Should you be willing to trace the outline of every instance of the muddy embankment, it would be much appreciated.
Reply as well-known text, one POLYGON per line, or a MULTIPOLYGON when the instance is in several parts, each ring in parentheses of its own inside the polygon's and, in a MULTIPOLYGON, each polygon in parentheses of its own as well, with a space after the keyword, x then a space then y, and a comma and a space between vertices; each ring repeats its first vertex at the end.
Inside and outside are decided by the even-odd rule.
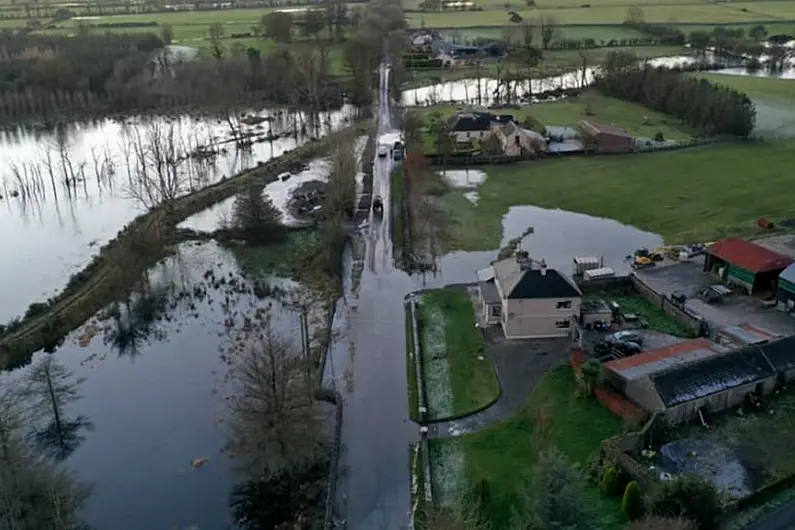
POLYGON ((34 315, 29 312, 21 321, 10 324, 0 336, 0 369, 26 364, 33 353, 41 349, 53 349, 68 334, 105 306, 129 292, 144 272, 168 253, 168 245, 174 241, 176 225, 193 215, 236 194, 240 188, 258 180, 263 185, 276 180, 278 174, 285 171, 295 171, 311 159, 325 154, 335 141, 342 137, 367 133, 373 128, 372 120, 364 120, 323 138, 308 143, 259 166, 177 199, 168 211, 160 207, 139 216, 103 247, 91 263, 73 277, 62 292, 45 304, 40 304, 34 315))

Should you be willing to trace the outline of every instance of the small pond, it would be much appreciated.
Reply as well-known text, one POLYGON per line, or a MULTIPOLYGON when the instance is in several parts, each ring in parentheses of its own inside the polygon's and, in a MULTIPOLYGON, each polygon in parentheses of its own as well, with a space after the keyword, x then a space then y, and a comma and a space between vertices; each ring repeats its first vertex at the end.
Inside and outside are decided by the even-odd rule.
POLYGON ((445 181, 451 186, 455 188, 472 190, 464 193, 464 197, 476 206, 479 199, 478 192, 473 190, 486 181, 487 175, 484 171, 475 169, 465 169, 463 170, 445 170, 440 172, 445 181))
MULTIPOLYGON (((248 150, 236 151, 227 125, 219 120, 184 116, 176 118, 110 120, 72 124, 55 132, 34 130, 5 131, 0 133, 0 196, 0 241, 4 244, 0 256, 0 269, 4 271, 0 284, 5 303, 0 307, 0 323, 22 314, 31 303, 44 300, 62 289, 69 277, 86 265, 93 254, 125 225, 145 209, 132 198, 127 181, 137 168, 134 146, 139 139, 146 145, 156 133, 173 130, 177 138, 176 152, 185 155, 201 146, 208 147, 219 152, 214 158, 186 157, 179 166, 190 186, 198 188, 280 155, 309 140, 313 135, 306 132, 307 117, 302 114, 289 114, 275 109, 265 109, 254 114, 260 117, 241 127, 241 131, 259 138, 248 150), (15 191, 22 194, 22 182, 27 182, 31 195, 26 199, 11 196, 15 191), (64 176, 75 177, 77 184, 69 193, 63 184, 64 176), (272 140, 263 140, 270 134, 272 140)), ((345 106, 341 111, 326 113, 319 118, 319 135, 338 128, 353 117, 356 109, 345 106)))
POLYGON ((669 442, 661 447, 655 461, 658 471, 667 473, 672 476, 681 475, 693 475, 713 483, 719 490, 733 499, 744 498, 762 485, 761 478, 752 472, 732 449, 714 441, 704 438, 688 438, 669 442))
MULTIPOLYGON (((92 527, 119 530, 162 529, 171 530, 234 528, 228 504, 232 489, 239 476, 231 471, 233 463, 224 450, 227 443, 224 421, 227 414, 228 370, 239 343, 228 331, 242 326, 245 318, 260 310, 268 311, 274 328, 282 337, 298 343, 299 316, 271 294, 276 290, 301 289, 295 282, 274 276, 258 274, 257 289, 241 276, 235 255, 213 243, 182 244, 177 253, 152 270, 143 289, 124 302, 117 303, 67 338, 66 342, 53 356, 83 381, 79 386, 81 398, 66 409, 68 417, 84 417, 93 426, 78 433, 84 439, 64 462, 80 479, 96 486, 87 503, 85 516, 92 527), (195 466, 196 459, 203 459, 203 465, 195 466)), ((321 313, 310 315, 310 323, 317 322, 321 313)))

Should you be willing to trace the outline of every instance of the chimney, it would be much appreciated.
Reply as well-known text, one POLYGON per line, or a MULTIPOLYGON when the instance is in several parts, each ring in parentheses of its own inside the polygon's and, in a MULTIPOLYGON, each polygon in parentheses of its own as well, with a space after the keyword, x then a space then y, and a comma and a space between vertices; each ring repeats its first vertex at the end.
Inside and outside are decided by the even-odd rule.
POLYGON ((545 259, 542 258, 540 265, 540 271, 542 276, 545 276, 547 271, 547 265, 545 259))
POLYGON ((532 264, 532 260, 530 259, 529 252, 522 250, 517 250, 516 255, 515 253, 517 263, 520 267, 520 270, 528 270, 532 264))

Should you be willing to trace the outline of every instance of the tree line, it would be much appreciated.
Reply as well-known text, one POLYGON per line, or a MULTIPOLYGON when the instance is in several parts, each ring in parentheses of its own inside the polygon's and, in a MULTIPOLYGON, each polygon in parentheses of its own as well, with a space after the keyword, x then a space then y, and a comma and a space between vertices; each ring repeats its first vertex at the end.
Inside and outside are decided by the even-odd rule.
POLYGON ((647 64, 639 64, 634 55, 611 51, 606 59, 594 85, 597 90, 608 96, 635 102, 652 109, 682 119, 691 127, 702 131, 708 135, 727 135, 746 138, 754 128, 756 112, 754 105, 747 95, 725 86, 714 84, 706 80, 682 75, 665 68, 655 68, 647 64))

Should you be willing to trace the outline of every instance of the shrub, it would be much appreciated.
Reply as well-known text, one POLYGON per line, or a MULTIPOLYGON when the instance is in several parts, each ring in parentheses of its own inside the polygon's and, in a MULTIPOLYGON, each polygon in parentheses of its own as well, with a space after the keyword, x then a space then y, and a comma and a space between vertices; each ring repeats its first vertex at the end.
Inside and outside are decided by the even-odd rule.
POLYGON ((628 483, 624 492, 621 505, 623 511, 630 520, 637 519, 643 515, 643 506, 639 486, 637 482, 633 480, 628 483))
POLYGON ((621 494, 622 492, 619 473, 617 469, 613 466, 608 466, 605 470, 602 477, 602 488, 605 494, 610 497, 615 497, 621 494))
POLYGON ((662 142, 665 140, 664 135, 661 131, 657 131, 655 135, 654 136, 654 140, 657 142, 662 142))
POLYGON ((717 530, 720 526, 722 511, 719 493, 713 484, 691 476, 678 478, 665 484, 652 503, 652 513, 664 517, 675 517, 682 516, 694 521, 700 530, 717 530))

